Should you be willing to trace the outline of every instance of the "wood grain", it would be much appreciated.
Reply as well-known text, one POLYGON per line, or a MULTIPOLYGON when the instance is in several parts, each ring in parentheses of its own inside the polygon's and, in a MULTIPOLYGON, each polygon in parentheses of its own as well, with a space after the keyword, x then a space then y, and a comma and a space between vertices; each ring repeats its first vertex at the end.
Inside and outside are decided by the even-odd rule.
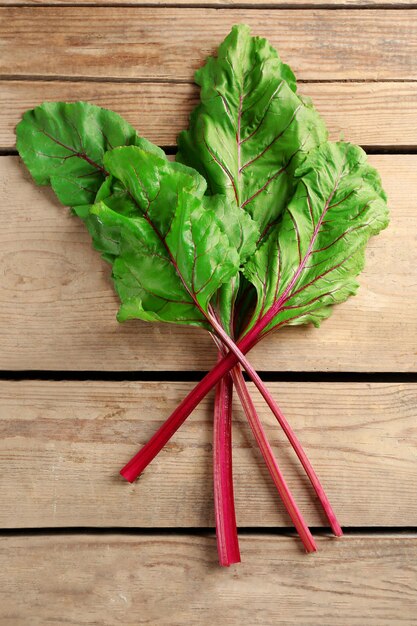
MULTIPOLYGON (((139 480, 131 486, 118 476, 119 469, 153 433, 192 387, 192 383, 154 382, 0 381, 0 436, 0 528, 93 526, 98 527, 202 527, 213 526, 212 461, 212 397, 198 408, 139 480)), ((306 449, 343 526, 417 526, 416 465, 417 427, 415 416, 417 387, 411 384, 309 383, 268 383, 270 388, 306 449)), ((240 407, 236 401, 234 413, 234 478, 238 525, 242 527, 292 526, 272 484, 240 407)), ((283 471, 308 523, 314 526, 327 525, 302 469, 265 404, 251 386, 256 405, 283 471)))
MULTIPOLYGON (((411 626, 417 623, 417 534, 378 533, 378 527, 417 527, 416 469, 416 386, 410 383, 270 383, 270 387, 305 446, 344 526, 368 527, 372 532, 350 535, 338 541, 319 533, 319 554, 304 556, 298 538, 268 532, 268 527, 291 528, 240 410, 235 406, 234 471, 239 527, 259 527, 258 534, 240 533, 243 565, 226 570, 218 568, 214 535, 174 529, 213 527, 211 471, 211 398, 202 404, 134 486, 118 477, 118 469, 151 434, 193 384, 181 382, 0 381, 0 387, 0 528, 22 529, 15 533, 0 532, 0 626, 43 626, 63 623, 74 626, 209 626, 221 622, 231 626, 411 626), (29 529, 80 527, 94 527, 93 532, 57 534, 29 529), (125 527, 118 535, 104 529, 116 526, 125 527), (157 533, 155 526, 173 529, 157 533)), ((0 0, 0 150, 14 150, 14 127, 23 111, 45 100, 88 100, 118 111, 150 139, 161 145, 172 145, 196 100, 193 72, 214 51, 233 23, 248 22, 255 33, 269 38, 301 79, 300 91, 312 97, 334 137, 340 136, 365 146, 406 148, 417 146, 417 13, 411 0, 182 0, 0 0)), ((34 186, 16 158, 2 157, 0 161, 1 232, 0 241, 0 368, 19 370, 187 370, 209 368, 216 357, 208 339, 201 331, 135 322, 120 326, 114 321, 117 303, 110 284, 108 268, 100 261, 80 223, 59 206, 49 191, 34 186)), ((250 356, 257 368, 281 371, 416 371, 417 338, 416 218, 417 156, 371 156, 382 174, 393 214, 390 229, 371 243, 359 295, 340 307, 321 329, 299 328, 277 334, 250 356)), ((257 395, 253 396, 283 470, 309 524, 319 527, 325 523, 300 469, 272 416, 257 395)))
MULTIPOLYGON (((2 81, 0 95, 0 149, 10 149, 15 147, 15 127, 24 111, 46 101, 71 101, 84 100, 114 110, 126 118, 141 134, 157 144, 166 146, 175 144, 178 133, 188 126, 188 116, 198 101, 198 88, 190 84, 156 83, 121 83, 69 81, 62 82, 50 81, 2 81)), ((300 93, 311 97, 317 108, 324 117, 332 138, 337 139, 342 136, 347 140, 367 146, 417 146, 416 104, 417 98, 417 83, 412 82, 398 83, 350 83, 308 83, 300 85, 300 93)))
MULTIPOLYGON (((35 187, 16 157, 1 157, 0 162, 0 186, 2 197, 2 228, 0 236, 0 272, 3 277, 0 288, 0 365, 1 369, 102 370, 191 370, 211 367, 216 358, 209 336, 202 331, 184 327, 134 321, 121 325, 116 322, 117 300, 109 280, 109 268, 91 248, 89 237, 82 224, 56 202, 50 190, 35 187)), ((416 331, 417 285, 414 255, 416 236, 416 215, 414 197, 417 186, 417 156, 372 156, 371 161, 381 172, 392 211, 391 226, 369 244, 366 269, 360 278, 361 288, 358 295, 336 308, 332 317, 324 322, 321 328, 295 327, 278 332, 251 352, 252 363, 262 370, 331 371, 416 371, 416 331)))
MULTIPOLYGON (((252 8, 260 5, 270 8, 288 8, 289 6, 306 8, 306 6, 317 7, 329 6, 332 8, 340 8, 385 7, 396 6, 413 7, 415 0, 336 0, 332 2, 329 0, 262 0, 262 3, 257 0, 80 0, 76 6, 94 6, 98 7, 105 6, 148 6, 152 5, 156 7, 179 6, 183 5, 189 7, 219 7, 232 9, 245 7, 252 8)), ((0 0, 0 6, 32 6, 55 5, 59 6, 74 5, 74 0, 0 0)))
POLYGON ((414 10, 293 10, 284 9, 271 15, 270 10, 165 8, 103 7, 2 7, 0 11, 0 75, 7 77, 59 77, 108 78, 192 80, 193 72, 219 44, 234 23, 247 22, 253 29, 254 34, 265 36, 278 48, 283 59, 290 63, 299 78, 305 80, 365 79, 378 80, 385 79, 408 80, 417 78, 417 22, 414 10))
POLYGON ((292 537, 246 535, 240 539, 243 563, 227 569, 218 568, 214 536, 129 536, 109 535, 4 537, 0 539, 0 554, 4 565, 0 570, 1 605, 0 620, 2 626, 40 626, 63 623, 74 626, 146 626, 209 626, 213 624, 277 626, 413 626, 417 610, 417 539, 415 535, 402 536, 360 535, 337 540, 326 537, 318 537, 319 553, 306 557, 292 537))

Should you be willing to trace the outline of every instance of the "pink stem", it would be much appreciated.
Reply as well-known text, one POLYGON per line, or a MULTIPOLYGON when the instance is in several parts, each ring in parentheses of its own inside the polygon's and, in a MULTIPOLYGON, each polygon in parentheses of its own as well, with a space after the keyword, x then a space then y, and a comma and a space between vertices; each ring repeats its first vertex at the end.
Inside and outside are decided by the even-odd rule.
MULTIPOLYGON (((131 483, 135 480, 165 445, 186 419, 192 411, 218 382, 226 374, 240 361, 240 355, 246 354, 257 342, 261 333, 271 320, 270 310, 235 346, 234 352, 229 352, 195 387, 178 406, 171 415, 136 455, 124 466, 120 472, 123 477, 131 483)), ((282 413, 265 387, 256 372, 246 360, 253 379, 257 380, 260 391, 266 391, 265 399, 281 425, 294 448, 311 482, 322 505, 333 531, 339 537, 342 532, 329 501, 311 464, 300 443, 282 413)))
POLYGON ((344 534, 341 528, 328 498, 313 467, 298 438, 290 426, 277 403, 275 401, 272 396, 268 396, 267 402, 289 441, 301 463, 315 491, 330 525, 334 535, 339 537, 344 534))
POLYGON ((243 377, 240 367, 236 366, 232 371, 232 378, 252 431, 268 468, 270 474, 282 500, 286 509, 290 516, 307 552, 315 552, 317 548, 310 531, 304 520, 302 515, 286 482, 275 458, 264 429, 257 413, 243 377))
MULTIPOLYGON (((209 372, 203 378, 178 406, 170 416, 143 447, 122 469, 120 473, 128 482, 133 482, 142 472, 169 440, 182 424, 192 411, 225 374, 229 372, 238 362, 238 358, 231 352, 209 372)), ((248 352, 256 343, 264 327, 261 320, 236 344, 243 353, 248 352)))
POLYGON ((305 452, 298 438, 287 421, 280 408, 256 371, 239 348, 227 334, 217 320, 213 318, 212 322, 215 329, 221 340, 236 356, 244 367, 249 376, 256 386, 279 423, 300 461, 316 493, 331 527, 333 532, 337 536, 342 536, 342 530, 325 492, 312 465, 305 452))
POLYGON ((236 363, 236 357, 229 353, 227 357, 223 359, 209 372, 183 400, 164 423, 160 427, 147 443, 139 451, 122 469, 120 473, 128 482, 133 482, 144 470, 171 438, 194 409, 210 391, 236 363))
MULTIPOLYGON (((307 552, 312 552, 317 550, 314 540, 307 525, 304 520, 281 472, 265 433, 264 429, 258 415, 246 384, 242 375, 241 369, 238 365, 231 370, 232 379, 237 391, 248 421, 274 483, 280 495, 285 507, 297 530, 307 552)), ((213 335, 211 335, 218 348, 219 358, 227 354, 225 347, 217 337, 213 335)), ((220 382, 215 390, 219 390, 220 382)))
POLYGON ((220 565, 225 566, 240 562, 240 554, 238 540, 234 502, 232 470, 232 453, 231 440, 232 418, 232 403, 233 383, 230 375, 226 375, 217 383, 214 412, 213 451, 214 504, 215 508, 216 529, 217 545, 220 565))
MULTIPOLYGON (((186 397, 152 437, 142 448, 122 469, 120 473, 128 482, 133 482, 142 472, 165 445, 193 410, 226 373, 238 363, 238 357, 230 351, 196 386, 186 397)), ((322 505, 324 511, 333 531, 336 536, 342 536, 342 531, 334 512, 316 473, 313 468, 298 439, 276 403, 267 390, 262 394, 285 432, 304 468, 322 505)), ((247 351, 257 342, 251 330, 237 345, 243 353, 247 351)), ((263 384, 257 373, 253 370, 254 378, 261 382, 261 387, 265 391, 263 384)))

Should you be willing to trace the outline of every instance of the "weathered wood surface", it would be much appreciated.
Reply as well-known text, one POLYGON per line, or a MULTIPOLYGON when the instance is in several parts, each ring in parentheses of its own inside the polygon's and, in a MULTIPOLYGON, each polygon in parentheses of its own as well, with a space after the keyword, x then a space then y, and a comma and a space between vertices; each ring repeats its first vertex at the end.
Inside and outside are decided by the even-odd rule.
MULTIPOLYGON (((243 564, 227 570, 218 568, 214 534, 156 532, 155 527, 213 527, 211 439, 212 421, 211 398, 206 399, 134 486, 118 477, 118 469, 151 434, 193 384, 181 382, 146 382, 1 380, 0 385, 0 528, 21 528, 18 533, 0 535, 0 626, 138 626, 209 626, 221 622, 231 626, 414 626, 417 622, 417 534, 398 534, 399 527, 417 527, 416 468, 416 386, 411 383, 270 383, 270 387, 302 441, 344 526, 368 527, 368 531, 338 540, 319 534, 319 554, 306 557, 297 538, 267 532, 268 527, 291 528, 241 411, 236 405, 234 431, 234 470, 238 525, 260 529, 240 537, 243 564), (120 533, 72 533, 61 529, 84 526, 94 528, 125 527, 120 533), (30 533, 29 528, 55 528, 66 534, 30 533), (380 526, 391 527, 391 533, 377 534, 380 526)), ((300 91, 312 97, 335 138, 339 136, 365 146, 411 149, 417 147, 417 11, 413 0, 166 0, 0 0, 0 151, 14 150, 14 127, 24 110, 46 100, 88 100, 120 112, 144 135, 161 145, 173 145, 199 95, 192 75, 236 22, 249 23, 254 33, 268 37, 300 78, 300 91)), ((172 326, 135 322, 119 326, 115 319, 117 301, 109 280, 109 269, 92 249, 82 225, 55 201, 50 191, 35 187, 15 157, 0 157, 1 234, 0 239, 0 368, 4 370, 186 370, 210 368, 216 355, 204 333, 172 326)), ((416 371, 417 333, 416 221, 417 155, 371 156, 371 161, 381 172, 393 215, 389 229, 371 243, 358 297, 338 307, 321 329, 300 328, 278 333, 250 355, 255 367, 268 370, 377 372, 416 371)), ((273 417, 256 394, 255 401, 284 473, 309 524, 319 527, 326 524, 299 466, 273 417)))
POLYGON ((234 23, 247 22, 256 34, 265 36, 278 48, 283 59, 290 63, 299 78, 305 80, 346 80, 417 79, 417 19, 414 10, 303 10, 295 11, 284 9, 271 15, 271 10, 165 8, 103 7, 2 7, 0 11, 0 75, 7 77, 63 77, 192 80, 193 72, 218 45, 234 23))
MULTIPOLYGON (((91 247, 89 237, 82 224, 57 203, 49 189, 36 188, 16 157, 1 157, 0 162, 0 187, 2 191, 2 229, 0 237, 0 271, 3 276, 0 293, 0 367, 4 369, 107 370, 181 370, 210 368, 215 360, 215 352, 208 335, 203 331, 172 325, 154 324, 136 321, 121 325, 116 322, 117 300, 109 279, 109 268, 91 247)), ((415 190, 417 186, 417 155, 371 156, 370 161, 380 170, 391 208, 391 223, 389 228, 371 241, 367 255, 367 266, 360 278, 361 288, 357 296, 335 308, 333 316, 318 329, 310 327, 294 327, 276 333, 250 353, 255 367, 263 370, 332 371, 416 371, 416 331, 417 288, 415 256, 416 230, 415 190)))
MULTIPOLYGON (((1 81, 0 100, 0 149, 11 149, 15 147, 15 127, 23 112, 45 101, 71 101, 84 100, 114 110, 126 118, 141 134, 159 145, 175 145, 178 132, 188 127, 188 116, 198 100, 198 88, 192 84, 166 83, 127 83, 68 81, 14 81, 1 81)), ((342 136, 347 140, 367 146, 412 146, 417 144, 416 106, 417 96, 417 82, 394 83, 370 83, 350 82, 346 83, 308 83, 300 85, 300 93, 310 96, 325 120, 332 138, 336 140, 342 136)))
MULTIPOLYGON (((192 387, 193 383, 129 382, 103 382, 0 381, 0 528, 89 526, 94 527, 205 527, 213 525, 212 464, 212 397, 198 408, 136 483, 129 485, 118 474, 119 469, 152 434, 192 387)), ((321 478, 341 524, 345 526, 413 526, 417 518, 416 471, 417 425, 415 415, 417 388, 411 384, 313 383, 269 383, 269 387, 297 433, 321 478)), ((238 523, 240 527, 292 526, 277 495, 238 402, 236 401, 233 449, 235 491, 238 523)), ((308 523, 313 526, 327 525, 304 473, 275 420, 260 397, 254 393, 254 400, 283 471, 308 523)))
POLYGON ((4 626, 43 626, 47 624, 66 624, 74 626, 133 626, 141 625, 176 626, 210 626, 219 622, 234 626, 245 624, 264 626, 364 626, 411 626, 416 624, 417 602, 417 539, 415 535, 402 536, 360 535, 337 540, 326 537, 318 537, 319 553, 307 556, 301 552, 298 542, 291 537, 249 535, 241 537, 243 564, 226 569, 217 567, 214 536, 129 536, 109 535, 4 537, 0 539, 0 556, 3 566, 0 570, 0 623, 4 626))
MULTIPOLYGON (((304 8, 307 6, 316 7, 328 6, 332 8, 354 8, 359 9, 363 7, 384 7, 397 6, 412 7, 416 0, 262 0, 262 3, 257 0, 79 0, 76 6, 94 6, 99 7, 108 5, 113 6, 148 6, 153 5, 156 7, 179 6, 184 5, 188 7, 193 6, 197 7, 201 6, 205 7, 240 8, 244 7, 255 8, 260 4, 264 7, 273 8, 286 8, 290 5, 297 8, 299 7, 304 8)), ((15 6, 74 5, 74 0, 0 0, 0 6, 15 6)))

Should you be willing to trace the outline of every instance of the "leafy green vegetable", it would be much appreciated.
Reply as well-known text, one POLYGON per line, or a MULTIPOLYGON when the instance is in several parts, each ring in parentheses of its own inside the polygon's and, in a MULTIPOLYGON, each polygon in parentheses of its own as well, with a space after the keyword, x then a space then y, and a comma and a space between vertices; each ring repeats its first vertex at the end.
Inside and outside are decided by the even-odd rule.
POLYGON ((309 101, 297 95, 295 78, 290 68, 281 62, 277 52, 264 38, 251 37, 248 26, 240 25, 234 27, 219 48, 217 57, 210 57, 204 66, 195 73, 195 81, 201 88, 201 102, 191 114, 189 130, 181 133, 178 138, 179 151, 176 159, 195 168, 207 179, 209 193, 226 195, 230 205, 235 203, 253 217, 262 236, 279 217, 294 189, 293 173, 308 151, 328 138, 325 125, 309 101))
POLYGON ((332 305, 342 302, 358 290, 356 277, 363 269, 365 257, 365 245, 370 238, 388 225, 388 214, 385 194, 381 187, 379 175, 366 161, 366 156, 361 148, 347 143, 326 143, 312 151, 295 173, 299 181, 295 193, 283 215, 281 224, 272 231, 268 238, 246 265, 244 271, 246 276, 257 289, 257 304, 249 328, 265 316, 274 311, 273 319, 267 325, 264 332, 285 324, 305 324, 311 322, 317 326, 332 313, 332 305))
POLYGON ((103 158, 106 151, 118 146, 129 145, 139 145, 149 150, 153 149, 162 154, 163 152, 138 136, 135 130, 116 113, 84 102, 69 103, 57 102, 47 102, 31 110, 27 111, 16 128, 18 152, 38 185, 51 185, 59 199, 64 205, 73 206, 91 204, 95 199, 96 193, 107 175, 103 163, 103 158))
POLYGON ((344 301, 358 289, 357 276, 363 267, 366 242, 388 224, 386 200, 377 172, 367 164, 363 150, 348 143, 328 143, 326 128, 309 100, 298 95, 294 74, 265 39, 250 36, 247 26, 235 26, 220 47, 217 57, 211 57, 195 76, 201 88, 201 102, 190 116, 190 129, 180 134, 177 162, 170 162, 162 150, 144 139, 118 115, 87 103, 46 103, 26 113, 17 128, 17 148, 38 185, 51 184, 59 199, 83 220, 103 258, 112 265, 112 276, 120 299, 119 322, 134 318, 200 326, 211 332, 219 351, 219 362, 190 393, 137 455, 122 470, 122 476, 134 481, 213 386, 219 383, 216 396, 214 454, 216 517, 220 561, 224 566, 240 560, 233 502, 231 427, 232 380, 270 473, 307 551, 315 551, 315 542, 283 478, 237 363, 242 364, 270 407, 304 467, 336 536, 343 534, 328 499, 296 435, 245 354, 269 332, 284 325, 313 323, 318 326, 330 313, 333 305, 344 301))
POLYGON ((205 197, 206 182, 196 171, 181 164, 169 162, 163 151, 138 135, 134 129, 115 113, 83 102, 73 103, 46 103, 26 113, 16 129, 18 150, 35 180, 40 185, 51 184, 62 203, 72 206, 77 215, 83 219, 92 234, 95 246, 112 266, 116 289, 122 302, 118 317, 119 321, 136 317, 150 321, 166 321, 211 327, 206 320, 208 302, 220 285, 236 275, 239 265, 239 255, 235 249, 245 228, 252 229, 254 240, 256 230, 249 217, 236 211, 226 211, 222 197, 205 197), (118 149, 114 146, 129 146, 118 149))
MULTIPOLYGON (((108 261, 113 256, 113 275, 115 286, 122 303, 118 317, 119 321, 136 318, 152 321, 160 321, 207 326, 207 314, 209 301, 221 284, 237 273, 239 266, 239 255, 224 232, 214 210, 204 205, 205 181, 195 171, 136 147, 122 147, 108 152, 104 158, 104 166, 112 177, 110 185, 105 183, 108 196, 92 207, 87 223, 96 247, 105 254, 108 261)), ((211 207, 220 206, 219 200, 216 205, 210 201, 211 207)))
MULTIPOLYGON (((369 238, 388 225, 386 199, 377 174, 365 161, 365 155, 359 148, 345 144, 328 144, 324 125, 308 100, 297 95, 294 76, 289 68, 281 63, 277 54, 264 39, 250 37, 247 27, 236 26, 220 47, 217 58, 212 57, 196 75, 196 81, 201 87, 201 102, 191 115, 189 130, 180 134, 178 160, 197 168, 207 181, 209 194, 224 193, 228 201, 227 207, 236 206, 251 216, 258 226, 257 250, 241 257, 244 279, 235 279, 217 292, 215 304, 218 317, 228 334, 240 336, 237 347, 243 355, 271 330, 284 324, 318 323, 330 314, 332 304, 343 301, 357 290, 356 277, 363 267, 365 246, 369 238)), ((121 471, 128 480, 134 480, 146 467, 211 387, 237 364, 235 353, 225 356, 184 400, 152 438, 121 471)), ((296 452, 317 494, 335 535, 342 534, 335 515, 315 473, 298 440, 271 397, 264 395, 296 452)), ((258 422, 252 405, 240 396, 250 424, 258 422)), ((229 537, 229 549, 233 552, 234 540, 229 537)), ((226 529, 219 528, 225 541, 226 529)), ((262 439, 261 449, 269 444, 262 439)))
MULTIPOLYGON (((191 114, 189 130, 181 133, 178 138, 179 151, 176 160, 197 168, 207 181, 209 194, 226 194, 229 207, 236 205, 253 218, 257 226, 257 234, 242 228, 240 253, 243 262, 253 254, 255 245, 259 245, 279 219, 294 190, 296 182, 293 173, 309 150, 327 138, 325 125, 310 102, 297 95, 295 78, 290 68, 281 62, 277 52, 264 38, 251 37, 248 26, 239 25, 234 27, 219 48, 217 57, 210 57, 204 66, 195 73, 195 80, 201 87, 201 102, 191 114)), ((241 281, 237 277, 217 294, 215 305, 224 326, 232 336, 239 326, 241 301, 232 315, 241 281)))

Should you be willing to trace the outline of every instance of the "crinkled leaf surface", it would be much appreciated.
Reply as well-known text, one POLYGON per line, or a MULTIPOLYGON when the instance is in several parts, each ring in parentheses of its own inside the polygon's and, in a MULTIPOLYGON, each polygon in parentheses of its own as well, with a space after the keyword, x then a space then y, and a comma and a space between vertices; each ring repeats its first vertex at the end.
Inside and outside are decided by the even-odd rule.
MULTIPOLYGON (((259 232, 253 219, 246 213, 238 208, 234 202, 230 203, 228 199, 223 195, 206 195, 203 199, 206 206, 212 207, 220 221, 229 239, 239 252, 242 264, 247 259, 248 255, 253 253, 256 248, 256 242, 259 237, 259 232)), ((240 281, 240 275, 238 273, 226 283, 222 285, 215 295, 212 304, 219 317, 224 329, 232 336, 234 335, 233 320, 233 316, 234 306, 238 292, 240 281)))
POLYGON ((237 273, 239 266, 239 256, 234 245, 228 239, 214 210, 220 201, 204 203, 205 181, 197 172, 178 163, 172 163, 151 152, 135 147, 124 147, 109 151, 104 158, 104 167, 112 175, 98 195, 101 200, 93 206, 86 221, 95 245, 112 264, 115 287, 122 302, 118 317, 120 321, 133 318, 198 325, 208 327, 205 314, 210 300, 222 284, 237 273))
MULTIPOLYGON (((234 203, 252 216, 261 234, 266 233, 270 224, 276 222, 294 190, 293 171, 310 149, 326 139, 327 135, 324 124, 310 103, 297 95, 294 75, 288 66, 282 63, 277 53, 265 39, 251 36, 248 26, 238 25, 231 32, 219 48, 217 57, 210 57, 202 68, 196 72, 195 79, 201 88, 201 102, 190 116, 190 128, 178 136, 179 151, 177 159, 199 170, 208 182, 208 192, 226 194, 230 204, 234 203)), ((248 237, 249 249, 252 244, 250 233, 248 237)))
POLYGON ((367 164, 365 154, 361 148, 347 143, 324 143, 309 153, 308 157, 295 173, 299 180, 295 193, 284 213, 280 226, 275 228, 245 267, 245 275, 257 290, 257 306, 249 328, 272 307, 276 307, 276 314, 266 330, 285 324, 303 324, 311 322, 318 326, 320 321, 331 314, 331 305, 342 302, 355 293, 358 287, 356 277, 363 268, 366 242, 388 224, 388 214, 385 194, 382 189, 378 172, 367 164))
POLYGON ((38 185, 51 185, 62 203, 72 207, 94 202, 97 191, 105 179, 106 173, 103 163, 103 157, 106 151, 118 146, 129 145, 138 145, 157 152, 160 156, 165 155, 162 151, 137 135, 136 131, 116 113, 84 102, 69 103, 57 102, 47 102, 31 110, 27 111, 16 128, 18 152, 38 185))
MULTIPOLYGON (((264 39, 251 36, 248 26, 239 25, 234 27, 219 48, 217 57, 210 57, 202 68, 196 72, 195 78, 201 89, 201 102, 190 116, 190 128, 179 135, 177 160, 197 168, 207 181, 209 194, 226 194, 228 202, 226 211, 235 206, 242 210, 233 220, 242 233, 238 247, 243 262, 250 257, 279 219, 294 190, 294 170, 303 159, 307 151, 326 139, 327 133, 323 122, 310 103, 296 94, 296 81, 291 69, 281 61, 275 49, 264 39)), ((236 309, 238 316, 234 318, 234 307, 241 281, 238 277, 222 287, 215 300, 214 304, 224 328, 231 334, 242 307, 240 301, 236 309)))

